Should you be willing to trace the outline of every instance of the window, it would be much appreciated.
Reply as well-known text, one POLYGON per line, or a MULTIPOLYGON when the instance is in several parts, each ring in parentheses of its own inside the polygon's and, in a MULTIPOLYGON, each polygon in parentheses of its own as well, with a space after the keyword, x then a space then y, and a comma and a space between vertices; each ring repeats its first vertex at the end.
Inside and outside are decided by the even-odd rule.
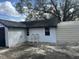
POLYGON ((50 35, 50 29, 49 28, 45 28, 45 35, 50 35))
POLYGON ((27 36, 29 36, 29 28, 27 28, 27 36))

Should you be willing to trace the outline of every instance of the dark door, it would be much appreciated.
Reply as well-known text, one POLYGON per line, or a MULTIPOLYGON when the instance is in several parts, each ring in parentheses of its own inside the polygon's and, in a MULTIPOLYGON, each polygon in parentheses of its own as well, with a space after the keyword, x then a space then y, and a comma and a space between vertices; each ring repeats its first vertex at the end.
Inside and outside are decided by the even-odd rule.
POLYGON ((5 28, 4 27, 0 27, 0 47, 5 47, 5 28))

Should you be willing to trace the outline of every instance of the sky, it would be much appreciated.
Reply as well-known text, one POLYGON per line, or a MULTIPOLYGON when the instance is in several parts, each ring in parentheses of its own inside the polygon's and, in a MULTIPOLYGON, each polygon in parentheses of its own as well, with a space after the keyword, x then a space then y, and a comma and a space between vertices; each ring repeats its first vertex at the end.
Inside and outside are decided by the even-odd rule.
POLYGON ((18 2, 20 0, 0 0, 0 2, 9 1, 14 2, 18 2))
POLYGON ((16 1, 12 0, 10 3, 9 0, 8 1, 2 0, 0 0, 0 19, 8 20, 15 21, 24 21, 25 17, 25 16, 18 13, 15 8, 12 4, 12 3, 16 3, 14 2, 16 1))
MULTIPOLYGON (((14 3, 19 2, 19 0, 0 0, 0 2, 9 1, 11 1, 12 4, 16 4, 14 3)), ((32 0, 32 1, 34 5, 34 0, 32 0)))

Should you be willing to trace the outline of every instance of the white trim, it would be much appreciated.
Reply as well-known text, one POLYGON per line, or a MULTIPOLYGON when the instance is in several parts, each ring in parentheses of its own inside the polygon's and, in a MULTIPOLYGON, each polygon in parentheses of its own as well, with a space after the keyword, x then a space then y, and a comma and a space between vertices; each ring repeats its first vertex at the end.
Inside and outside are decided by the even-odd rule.
POLYGON ((9 41, 8 38, 8 29, 9 28, 5 27, 5 43, 7 48, 9 46, 8 41, 9 41))

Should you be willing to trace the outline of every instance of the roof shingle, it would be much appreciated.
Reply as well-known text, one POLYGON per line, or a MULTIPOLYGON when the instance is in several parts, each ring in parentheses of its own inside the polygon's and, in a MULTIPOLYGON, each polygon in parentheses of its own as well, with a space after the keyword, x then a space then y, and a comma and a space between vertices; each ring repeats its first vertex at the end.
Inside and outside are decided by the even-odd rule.
POLYGON ((48 20, 44 20, 32 21, 24 22, 26 25, 26 27, 34 28, 39 27, 57 27, 57 22, 58 24, 57 18, 53 18, 48 20))
POLYGON ((21 28, 26 27, 26 25, 22 23, 18 22, 11 21, 5 20, 0 19, 0 23, 7 27, 21 27, 19 28, 23 27, 21 28))
POLYGON ((54 17, 48 20, 41 20, 33 21, 21 22, 17 22, 5 20, 0 19, 0 23, 6 26, 6 27, 10 27, 21 28, 34 28, 47 27, 57 27, 57 24, 58 22, 56 17, 54 17))

